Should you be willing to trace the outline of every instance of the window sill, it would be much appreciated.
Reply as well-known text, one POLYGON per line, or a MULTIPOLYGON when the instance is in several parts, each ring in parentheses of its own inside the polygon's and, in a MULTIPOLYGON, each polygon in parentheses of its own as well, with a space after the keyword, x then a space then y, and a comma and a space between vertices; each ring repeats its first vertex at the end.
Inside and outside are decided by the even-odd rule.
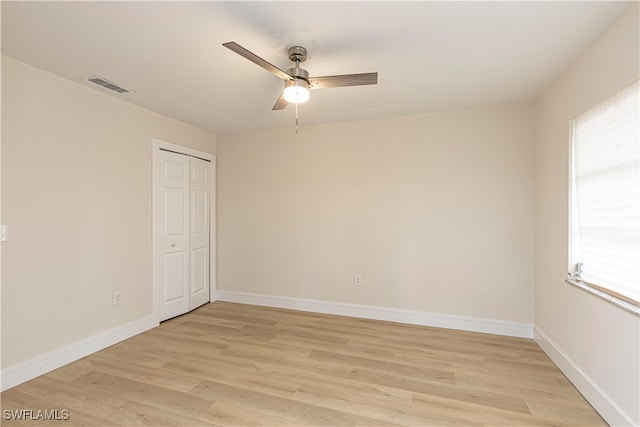
POLYGON ((617 307, 636 315, 636 316, 640 316, 640 306, 636 305, 630 303, 593 287, 583 282, 572 279, 566 279, 565 282, 575 286, 582 289, 603 299, 617 307))

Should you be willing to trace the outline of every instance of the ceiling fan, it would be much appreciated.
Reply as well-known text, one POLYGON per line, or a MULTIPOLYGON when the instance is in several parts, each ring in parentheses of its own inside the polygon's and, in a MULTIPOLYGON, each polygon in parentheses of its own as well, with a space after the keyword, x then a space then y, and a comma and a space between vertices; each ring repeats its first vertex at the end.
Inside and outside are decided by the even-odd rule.
POLYGON ((226 42, 224 46, 263 68, 283 80, 285 85, 283 92, 271 110, 283 110, 290 103, 298 104, 307 101, 310 95, 309 90, 327 88, 377 84, 377 72, 368 73, 310 77, 308 72, 299 66, 307 57, 307 50, 301 46, 293 46, 288 49, 288 58, 295 63, 293 67, 284 71, 234 42, 226 42))

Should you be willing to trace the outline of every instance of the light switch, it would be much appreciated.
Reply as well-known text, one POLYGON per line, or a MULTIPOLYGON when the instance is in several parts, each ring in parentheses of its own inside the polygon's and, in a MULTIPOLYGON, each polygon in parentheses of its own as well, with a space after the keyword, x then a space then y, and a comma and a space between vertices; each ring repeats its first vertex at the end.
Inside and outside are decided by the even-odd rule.
POLYGON ((0 225, 0 241, 8 241, 8 225, 4 224, 0 225))

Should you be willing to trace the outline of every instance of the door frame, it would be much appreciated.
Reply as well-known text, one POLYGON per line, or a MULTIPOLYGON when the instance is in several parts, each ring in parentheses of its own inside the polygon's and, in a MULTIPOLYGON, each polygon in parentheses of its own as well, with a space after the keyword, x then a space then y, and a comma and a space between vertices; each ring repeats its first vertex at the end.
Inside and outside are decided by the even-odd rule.
POLYGON ((161 189, 157 182, 156 177, 162 164, 159 154, 161 149, 199 158, 209 160, 212 168, 210 189, 209 230, 209 250, 210 254, 209 264, 209 302, 215 301, 216 279, 216 195, 216 156, 212 154, 153 138, 152 143, 152 240, 152 315, 154 322, 159 323, 161 294, 160 265, 159 259, 161 254, 158 249, 157 239, 161 228, 161 189))

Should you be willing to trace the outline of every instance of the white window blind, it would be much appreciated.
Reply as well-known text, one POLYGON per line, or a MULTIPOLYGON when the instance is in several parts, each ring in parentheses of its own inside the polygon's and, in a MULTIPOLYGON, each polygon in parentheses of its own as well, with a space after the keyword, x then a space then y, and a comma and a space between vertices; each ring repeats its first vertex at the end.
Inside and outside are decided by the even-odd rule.
POLYGON ((570 202, 570 271, 574 273, 572 279, 583 284, 591 285, 637 306, 640 299, 640 81, 632 85, 576 118, 573 123, 573 129, 570 202), (576 267, 580 262, 582 271, 575 276, 576 267))

